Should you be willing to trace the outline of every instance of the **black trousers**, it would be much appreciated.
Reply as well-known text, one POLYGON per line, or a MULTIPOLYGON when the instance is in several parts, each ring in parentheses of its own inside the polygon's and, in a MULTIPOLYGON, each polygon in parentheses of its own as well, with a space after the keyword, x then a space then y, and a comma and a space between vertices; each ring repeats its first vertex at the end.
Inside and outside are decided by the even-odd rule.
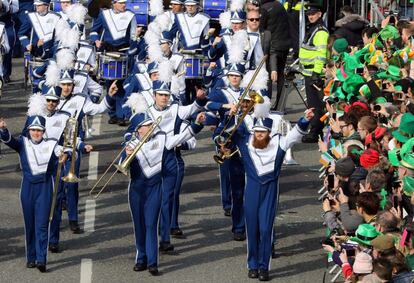
POLYGON ((315 117, 311 120, 311 127, 310 132, 316 134, 321 134, 323 129, 324 123, 320 121, 320 116, 321 118, 324 114, 324 105, 322 99, 323 99, 323 95, 322 91, 323 90, 319 91, 313 86, 313 83, 310 76, 305 76, 305 88, 307 100, 308 107, 310 108, 314 108, 315 117))
MULTIPOLYGON (((287 50, 285 51, 276 51, 276 60, 277 58, 276 65, 276 69, 278 77, 277 82, 277 94, 276 101, 274 105, 276 109, 278 104, 279 103, 284 85, 285 79, 285 74, 284 74, 287 58, 289 51, 287 50)), ((272 89, 270 87, 269 92, 270 97, 272 93, 272 89)), ((271 86, 271 81, 270 84, 271 86)))

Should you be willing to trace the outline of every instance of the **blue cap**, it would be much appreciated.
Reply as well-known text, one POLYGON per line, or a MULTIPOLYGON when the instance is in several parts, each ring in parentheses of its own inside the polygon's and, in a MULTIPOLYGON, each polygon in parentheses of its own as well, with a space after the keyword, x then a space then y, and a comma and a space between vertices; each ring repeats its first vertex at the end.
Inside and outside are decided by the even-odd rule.
POLYGON ((238 10, 236 11, 232 11, 231 14, 231 20, 230 18, 231 23, 241 23, 246 21, 246 12, 245 12, 242 10, 238 10))
POLYGON ((254 123, 253 130, 256 131, 267 131, 271 132, 273 123, 273 120, 270 118, 255 118, 254 123))
POLYGON ((140 127, 145 125, 149 125, 153 123, 153 121, 149 115, 145 112, 146 113, 138 113, 133 116, 130 118, 131 124, 132 127, 136 130, 140 127))
POLYGON ((227 70, 228 70, 226 75, 234 75, 243 76, 245 72, 245 66, 242 64, 233 63, 226 66, 227 70))
POLYGON ((48 5, 50 4, 50 0, 36 0, 32 3, 35 5, 48 5))
POLYGON ((158 67, 158 63, 156 61, 152 61, 154 62, 149 63, 147 69, 147 73, 149 74, 153 74, 151 73, 157 72, 159 71, 158 67))
POLYGON ((162 81, 156 80, 154 81, 153 82, 153 91, 158 93, 171 94, 170 86, 169 83, 164 82, 162 81))
POLYGON ((161 36, 159 40, 160 44, 167 43, 172 44, 173 42, 173 38, 172 34, 168 31, 163 31, 161 34, 161 36))
POLYGON ((43 83, 41 91, 43 95, 44 95, 46 99, 57 100, 57 102, 60 98, 60 93, 61 95, 60 88, 56 87, 50 87, 43 83))
POLYGON ((199 1, 197 0, 185 0, 184 3, 184 5, 199 5, 199 1))
POLYGON ((33 116, 29 116, 28 119, 28 124, 27 128, 28 130, 32 129, 36 129, 40 130, 45 131, 45 127, 46 121, 44 117, 42 116, 37 115, 33 116))
POLYGON ((60 78, 59 83, 74 83, 74 69, 70 70, 61 71, 61 75, 60 78))

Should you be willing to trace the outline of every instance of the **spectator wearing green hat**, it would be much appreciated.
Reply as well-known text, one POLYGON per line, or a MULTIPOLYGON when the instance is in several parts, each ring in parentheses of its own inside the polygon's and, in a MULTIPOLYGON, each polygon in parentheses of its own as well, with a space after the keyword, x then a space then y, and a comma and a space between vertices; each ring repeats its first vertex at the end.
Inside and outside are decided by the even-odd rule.
POLYGON ((408 141, 409 139, 414 137, 414 115, 410 113, 406 113, 402 115, 400 123, 399 128, 392 133, 393 137, 401 144, 402 144, 408 141))
POLYGON ((369 224, 364 223, 359 225, 357 231, 356 229, 355 237, 351 237, 350 240, 356 242, 363 247, 370 247, 372 246, 372 242, 370 242, 376 238, 376 237, 380 235, 380 234, 376 229, 375 227, 369 224))

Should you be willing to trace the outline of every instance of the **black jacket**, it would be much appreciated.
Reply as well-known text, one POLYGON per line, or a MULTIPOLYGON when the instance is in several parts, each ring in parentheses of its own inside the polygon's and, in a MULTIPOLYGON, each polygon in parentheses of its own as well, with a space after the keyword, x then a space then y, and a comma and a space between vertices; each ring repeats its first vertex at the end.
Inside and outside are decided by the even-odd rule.
POLYGON ((288 50, 291 46, 290 36, 289 31, 289 22, 288 15, 285 9, 280 2, 273 0, 261 0, 261 28, 265 29, 270 31, 271 35, 271 46, 274 51, 283 51, 288 50))
POLYGON ((350 15, 345 17, 337 21, 335 24, 337 30, 334 32, 341 37, 345 38, 348 42, 350 46, 357 46, 362 43, 362 36, 361 34, 363 29, 368 25, 368 21, 367 21, 360 16, 355 14, 350 15))

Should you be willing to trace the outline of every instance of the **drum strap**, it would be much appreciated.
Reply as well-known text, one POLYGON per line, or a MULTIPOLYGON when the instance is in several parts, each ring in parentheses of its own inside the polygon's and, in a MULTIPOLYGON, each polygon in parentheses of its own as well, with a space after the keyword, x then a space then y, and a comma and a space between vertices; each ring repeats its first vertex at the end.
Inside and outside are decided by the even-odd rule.
POLYGON ((53 31, 56 23, 57 22, 53 19, 54 15, 49 15, 49 12, 47 15, 43 16, 38 15, 36 12, 32 12, 28 14, 28 15, 34 29, 39 39, 43 39, 45 43, 46 42, 51 40, 53 36, 53 31))
POLYGON ((114 40, 118 40, 122 38, 126 37, 126 32, 129 25, 134 16, 133 12, 127 11, 120 13, 114 13, 112 9, 108 9, 103 11, 103 16, 107 26, 111 35, 114 40))

